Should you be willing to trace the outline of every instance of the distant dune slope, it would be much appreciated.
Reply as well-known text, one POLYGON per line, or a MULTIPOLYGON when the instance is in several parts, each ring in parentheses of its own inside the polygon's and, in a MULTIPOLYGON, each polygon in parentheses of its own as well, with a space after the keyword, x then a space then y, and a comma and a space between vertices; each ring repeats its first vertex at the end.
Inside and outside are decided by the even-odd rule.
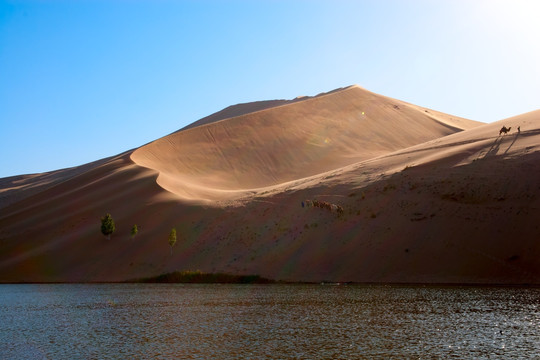
POLYGON ((100 167, 102 165, 112 161, 117 157, 110 157, 82 165, 43 173, 22 175, 0 178, 0 209, 9 205, 15 203, 33 195, 41 193, 72 178, 79 176, 87 172, 100 167))
POLYGON ((287 104, 292 103, 294 100, 270 100, 266 101, 260 101, 248 103, 239 104, 230 106, 222 110, 212 114, 194 122, 179 130, 181 131, 204 125, 223 120, 229 118, 243 115, 249 113, 287 104))
MULTIPOLYGON (((318 96, 285 103, 279 102, 251 113, 243 114, 248 105, 238 109, 241 115, 230 117, 224 120, 210 122, 169 135, 134 151, 130 158, 136 163, 159 172, 158 184, 167 190, 185 199, 198 200, 219 200, 233 198, 245 191, 274 185, 310 176, 447 135, 479 125, 479 123, 432 111, 372 93, 356 85, 318 96)), ((251 109, 261 109, 256 103, 251 109)), ((227 115, 235 115, 234 111, 228 111, 227 115)))

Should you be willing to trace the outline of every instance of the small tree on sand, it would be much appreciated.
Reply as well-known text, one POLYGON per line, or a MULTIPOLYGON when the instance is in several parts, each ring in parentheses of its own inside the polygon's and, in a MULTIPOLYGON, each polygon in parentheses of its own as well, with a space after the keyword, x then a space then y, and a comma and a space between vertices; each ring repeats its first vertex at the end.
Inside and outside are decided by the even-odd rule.
POLYGON ((115 225, 114 221, 109 213, 108 213, 103 217, 101 219, 101 232, 106 236, 109 241, 111 236, 111 235, 115 230, 115 225))
POLYGON ((131 237, 132 239, 137 235, 138 231, 138 227, 135 223, 135 226, 134 224, 131 230, 131 237))
POLYGON ((169 234, 168 242, 171 248, 171 257, 172 255, 172 248, 175 244, 177 239, 176 233, 176 229, 174 227, 169 234))

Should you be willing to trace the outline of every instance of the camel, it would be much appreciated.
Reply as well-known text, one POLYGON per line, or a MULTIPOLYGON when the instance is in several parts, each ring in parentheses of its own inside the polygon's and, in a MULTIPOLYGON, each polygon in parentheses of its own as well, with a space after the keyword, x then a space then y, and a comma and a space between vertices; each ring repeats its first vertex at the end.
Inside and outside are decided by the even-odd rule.
POLYGON ((504 125, 500 130, 499 135, 503 134, 502 133, 506 134, 506 133, 510 132, 511 128, 511 127, 506 128, 504 125))

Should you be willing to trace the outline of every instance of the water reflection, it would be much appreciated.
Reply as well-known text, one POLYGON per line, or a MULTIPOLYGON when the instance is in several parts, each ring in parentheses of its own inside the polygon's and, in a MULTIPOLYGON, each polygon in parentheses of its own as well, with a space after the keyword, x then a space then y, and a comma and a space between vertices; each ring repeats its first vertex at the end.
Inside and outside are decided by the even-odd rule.
POLYGON ((127 358, 244 359, 315 359, 386 358, 390 357, 411 358, 472 358, 493 357, 532 358, 540 353, 540 289, 508 288, 372 286, 220 285, 117 284, 113 285, 0 285, 0 358, 65 359, 88 358, 111 359, 127 358))

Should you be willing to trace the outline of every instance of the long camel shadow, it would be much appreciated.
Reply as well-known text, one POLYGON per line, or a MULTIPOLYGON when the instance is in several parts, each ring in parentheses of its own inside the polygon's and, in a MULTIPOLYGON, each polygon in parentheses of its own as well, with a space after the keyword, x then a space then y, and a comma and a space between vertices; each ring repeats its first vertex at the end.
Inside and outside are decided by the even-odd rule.
POLYGON ((500 148, 500 146, 502 142, 503 137, 502 136, 498 136, 492 144, 490 148, 485 154, 482 158, 483 159, 487 158, 488 157, 495 156, 498 152, 500 148))
POLYGON ((512 146, 513 146, 517 139, 520 134, 520 132, 516 133, 512 142, 509 147, 505 150, 504 155, 506 155, 512 146))

